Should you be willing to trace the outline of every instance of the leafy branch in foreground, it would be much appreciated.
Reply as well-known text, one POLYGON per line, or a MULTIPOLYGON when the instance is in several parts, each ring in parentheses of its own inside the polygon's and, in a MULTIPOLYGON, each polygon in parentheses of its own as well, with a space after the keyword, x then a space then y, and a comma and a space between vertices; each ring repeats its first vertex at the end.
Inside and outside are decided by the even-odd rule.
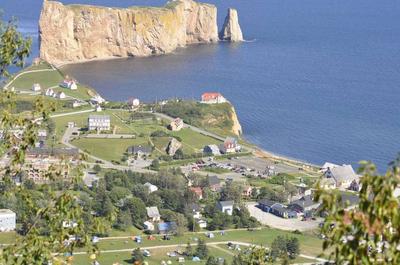
MULTIPOLYGON (((33 189, 31 185, 17 185, 16 180, 21 177, 25 166, 25 155, 28 149, 33 147, 36 141, 40 124, 48 120, 50 112, 54 110, 53 106, 45 104, 42 96, 36 100, 32 111, 20 113, 15 112, 16 94, 8 91, 1 91, 0 96, 1 109, 0 114, 0 128, 2 136, 1 145, 9 162, 0 169, 0 206, 11 205, 11 209, 19 208, 21 215, 17 216, 18 220, 21 225, 19 229, 20 235, 13 244, 0 249, 0 264, 20 264, 24 265, 33 264, 61 264, 70 263, 71 259, 64 254, 72 254, 77 247, 86 248, 91 252, 97 251, 91 243, 90 236, 98 232, 102 232, 108 222, 107 218, 99 218, 93 217, 89 222, 83 219, 83 209, 76 197, 76 184, 81 181, 82 171, 82 165, 78 165, 75 170, 71 172, 68 161, 61 161, 57 164, 52 165, 46 174, 50 184, 40 185, 38 189, 33 189), (69 175, 67 181, 62 175, 66 171, 69 175), (52 185, 56 181, 62 182, 60 186, 52 185)), ((0 78, 9 77, 8 69, 12 66, 23 66, 24 57, 29 56, 30 40, 23 37, 18 31, 14 19, 6 24, 0 20, 0 78)))
POLYGON ((323 249, 330 252, 330 259, 335 261, 335 264, 346 264, 350 265, 369 264, 400 264, 400 224, 399 199, 395 197, 394 190, 398 187, 400 178, 399 170, 400 160, 398 159, 391 163, 389 168, 383 176, 379 174, 375 165, 368 162, 361 162, 361 166, 359 172, 363 175, 360 180, 361 188, 359 195, 359 206, 354 208, 349 208, 347 202, 342 202, 342 198, 334 191, 326 191, 319 188, 316 199, 322 202, 323 211, 325 211, 327 216, 321 233, 326 237, 323 244, 323 249))

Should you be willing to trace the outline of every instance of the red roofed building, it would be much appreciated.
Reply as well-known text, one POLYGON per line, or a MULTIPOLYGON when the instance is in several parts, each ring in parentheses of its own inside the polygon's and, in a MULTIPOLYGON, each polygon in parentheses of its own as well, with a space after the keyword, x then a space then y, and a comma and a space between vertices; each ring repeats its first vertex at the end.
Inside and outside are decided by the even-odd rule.
POLYGON ((201 103, 211 104, 215 104, 224 103, 228 101, 222 96, 222 94, 215 92, 206 92, 208 93, 203 93, 201 97, 201 103))
POLYGON ((194 192, 200 201, 203 197, 203 192, 201 187, 190 187, 190 191, 194 192))

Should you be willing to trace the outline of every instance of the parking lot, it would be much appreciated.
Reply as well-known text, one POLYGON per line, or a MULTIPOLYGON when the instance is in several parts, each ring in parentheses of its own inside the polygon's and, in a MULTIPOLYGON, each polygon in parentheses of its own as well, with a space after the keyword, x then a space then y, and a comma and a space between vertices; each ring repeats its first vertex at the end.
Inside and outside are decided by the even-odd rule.
POLYGON ((270 213, 265 212, 260 209, 256 207, 256 202, 251 202, 246 204, 251 216, 257 219, 261 224, 266 225, 270 227, 279 229, 292 231, 296 230, 303 231, 312 230, 318 228, 319 223, 322 222, 322 219, 302 221, 300 218, 291 219, 287 219, 276 216, 270 213))

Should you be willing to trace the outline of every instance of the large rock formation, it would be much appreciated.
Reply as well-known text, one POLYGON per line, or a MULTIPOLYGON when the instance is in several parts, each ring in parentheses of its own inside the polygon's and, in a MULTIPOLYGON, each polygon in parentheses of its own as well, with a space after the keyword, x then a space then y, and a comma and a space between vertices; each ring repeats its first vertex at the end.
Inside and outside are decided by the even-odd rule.
POLYGON ((219 34, 220 39, 222 40, 226 40, 234 42, 238 42, 243 41, 243 36, 239 22, 237 10, 229 7, 228 12, 223 27, 219 34))
POLYGON ((217 10, 214 5, 199 3, 189 0, 176 0, 169 2, 166 6, 158 8, 154 7, 113 8, 83 5, 65 5, 56 1, 44 0, 39 23, 40 45, 40 57, 50 63, 58 65, 60 64, 82 62, 90 60, 134 56, 146 56, 169 53, 179 47, 183 47, 189 44, 214 42, 218 41, 217 10))
POLYGON ((180 142, 175 138, 171 138, 171 139, 166 149, 167 154, 171 156, 174 156, 177 151, 182 147, 182 143, 180 142))

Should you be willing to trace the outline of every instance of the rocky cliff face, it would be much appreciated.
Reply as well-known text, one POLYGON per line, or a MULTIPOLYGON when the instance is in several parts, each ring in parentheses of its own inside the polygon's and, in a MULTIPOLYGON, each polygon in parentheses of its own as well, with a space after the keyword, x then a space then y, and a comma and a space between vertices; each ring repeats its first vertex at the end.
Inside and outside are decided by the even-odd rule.
POLYGON ((40 57, 50 63, 58 65, 66 63, 75 63, 98 59, 109 59, 118 57, 139 56, 148 56, 168 53, 180 47, 195 43, 206 43, 218 41, 217 10, 214 5, 198 3, 191 0, 175 0, 160 8, 135 7, 127 8, 112 8, 83 5, 65 5, 56 1, 45 0, 39 22, 40 50, 40 57))
POLYGON ((234 107, 232 105, 231 119, 233 123, 232 127, 232 131, 234 134, 239 136, 240 135, 243 133, 241 124, 240 123, 238 118, 234 107))
POLYGON ((229 7, 228 12, 223 27, 219 34, 220 39, 222 40, 226 40, 234 42, 238 42, 243 41, 243 36, 239 22, 237 10, 229 7))

